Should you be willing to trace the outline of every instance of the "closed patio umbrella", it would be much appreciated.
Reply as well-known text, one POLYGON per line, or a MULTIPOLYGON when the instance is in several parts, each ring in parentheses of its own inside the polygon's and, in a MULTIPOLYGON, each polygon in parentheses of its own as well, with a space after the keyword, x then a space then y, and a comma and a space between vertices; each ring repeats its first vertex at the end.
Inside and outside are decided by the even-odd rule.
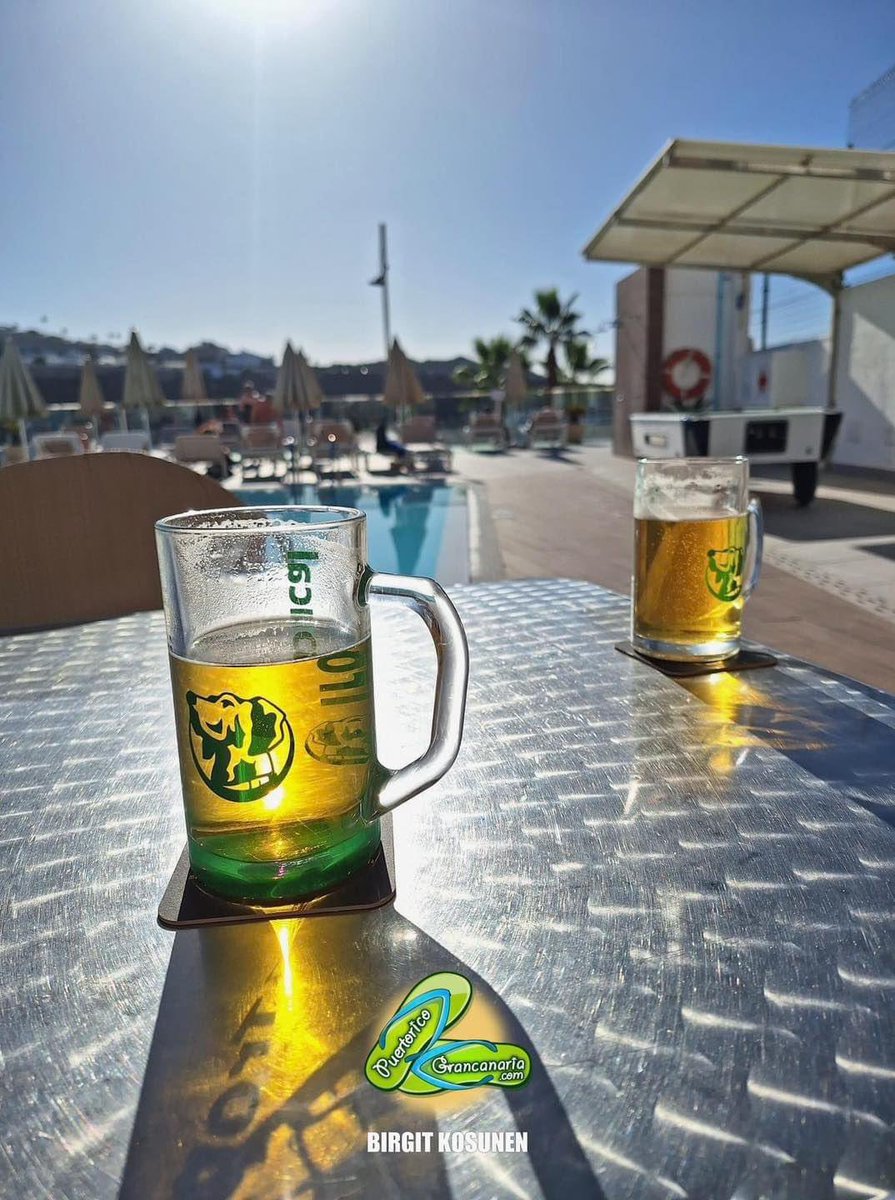
POLYGON ((164 396, 155 373, 141 346, 136 332, 132 331, 126 354, 126 364, 122 406, 125 412, 141 408, 146 413, 152 409, 164 407, 164 396))
MULTIPOLYGON (((298 458, 299 464, 304 451, 304 418, 320 407, 323 396, 313 371, 300 351, 296 354, 289 340, 287 341, 277 378, 273 398, 274 409, 281 415, 291 413, 297 418, 299 425, 299 443, 298 458)), ((290 443, 292 447, 292 471, 296 464, 294 443, 290 443)))
POLYGON ((97 375, 93 359, 89 356, 85 359, 82 370, 79 393, 79 410, 81 414, 93 423, 98 442, 101 431, 101 420, 104 409, 104 399, 97 375))
POLYGON ((296 356, 303 389, 304 405, 305 412, 309 414, 320 409, 324 396, 314 371, 307 361, 301 349, 296 356))
POLYGON ((208 398, 203 374, 196 350, 191 348, 186 355, 181 390, 181 397, 183 401, 206 402, 208 398))
POLYGON ((306 416, 319 408, 324 397, 314 372, 301 351, 295 352, 290 342, 286 343, 282 362, 277 378, 272 402, 277 412, 281 414, 291 413, 306 416))
POLYGON ((18 421, 22 447, 28 445, 26 423, 29 418, 43 415, 46 411, 43 399, 30 373, 24 363, 12 338, 7 337, 0 362, 0 422, 18 421))
POLYGON ((418 378, 397 339, 394 339, 389 355, 387 380, 383 398, 384 403, 394 411, 396 419, 402 420, 408 408, 419 408, 424 402, 424 394, 418 378))
POLYGON ((290 341, 287 341, 277 376, 273 397, 273 404, 277 414, 284 415, 291 413, 300 414, 302 410, 302 385, 298 360, 290 341))

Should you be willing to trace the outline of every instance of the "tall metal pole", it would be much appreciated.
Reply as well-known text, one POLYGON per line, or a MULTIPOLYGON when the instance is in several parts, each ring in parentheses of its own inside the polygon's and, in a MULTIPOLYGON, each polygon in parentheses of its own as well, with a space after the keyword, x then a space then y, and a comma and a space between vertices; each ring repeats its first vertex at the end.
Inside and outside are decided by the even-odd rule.
POLYGON ((391 347, 390 316, 388 281, 387 230, 385 223, 379 223, 380 273, 382 296, 383 322, 385 349, 385 360, 387 365, 391 347))
POLYGON ((761 315, 761 350, 766 350, 767 346, 767 333, 769 301, 769 274, 765 273, 763 277, 762 292, 761 315))

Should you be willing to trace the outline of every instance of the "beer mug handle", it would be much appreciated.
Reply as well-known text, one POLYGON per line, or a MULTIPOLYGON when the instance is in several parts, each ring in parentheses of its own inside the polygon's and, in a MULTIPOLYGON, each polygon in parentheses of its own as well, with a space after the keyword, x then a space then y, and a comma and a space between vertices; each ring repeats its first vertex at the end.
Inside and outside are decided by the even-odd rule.
POLYGON ((760 577, 763 552, 763 540, 764 532, 762 508, 760 502, 756 499, 751 499, 747 508, 748 528, 747 543, 746 568, 744 572, 745 582, 743 593, 744 599, 748 599, 758 583, 760 577))
POLYGON ((468 650, 465 632, 455 608, 441 587, 429 579, 374 573, 367 582, 367 594, 398 600, 415 611, 425 622, 434 641, 437 657, 437 674, 430 746, 421 757, 396 771, 381 768, 384 779, 379 789, 373 819, 380 817, 434 783, 447 772, 457 757, 462 739, 468 677, 468 650))

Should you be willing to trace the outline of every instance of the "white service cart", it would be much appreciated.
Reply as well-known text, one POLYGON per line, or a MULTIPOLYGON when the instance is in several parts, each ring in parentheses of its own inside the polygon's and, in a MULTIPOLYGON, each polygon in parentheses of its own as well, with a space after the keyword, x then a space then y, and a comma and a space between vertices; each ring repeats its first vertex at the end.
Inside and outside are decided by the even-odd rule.
POLYGON ((753 409, 736 412, 704 411, 693 413, 662 412, 634 413, 630 418, 635 457, 659 458, 747 456, 752 464, 791 464, 794 497, 799 505, 808 505, 814 497, 818 478, 818 466, 829 454, 842 418, 839 411, 810 407, 753 409))

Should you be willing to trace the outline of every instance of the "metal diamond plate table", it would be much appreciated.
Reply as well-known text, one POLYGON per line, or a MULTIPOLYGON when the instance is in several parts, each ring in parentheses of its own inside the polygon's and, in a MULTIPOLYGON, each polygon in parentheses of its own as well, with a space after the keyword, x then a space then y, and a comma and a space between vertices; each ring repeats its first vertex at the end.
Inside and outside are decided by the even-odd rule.
MULTIPOLYGON (((563 1197, 815 1200, 886 1195, 895 1185, 895 701, 885 695, 786 658, 777 669, 675 682, 613 650, 628 621, 625 600, 586 583, 530 581, 459 588, 453 593, 469 633, 472 667, 467 735, 455 770, 395 816, 398 901, 386 909, 334 918, 164 933, 154 912, 183 840, 162 617, 158 613, 0 641, 0 912, 0 1195, 53 1198, 143 1198, 563 1197), (473 980, 479 1036, 503 1035, 532 1049, 532 1081, 517 1091, 482 1088, 458 1098, 410 1099, 375 1091, 361 1073, 377 1030, 408 988, 432 970, 459 970, 473 980), (368 1154, 369 1130, 527 1131, 528 1154, 368 1154)), ((421 751, 427 740, 434 658, 425 630, 406 614, 386 612, 373 620, 378 726, 383 759, 393 765, 421 751)))

